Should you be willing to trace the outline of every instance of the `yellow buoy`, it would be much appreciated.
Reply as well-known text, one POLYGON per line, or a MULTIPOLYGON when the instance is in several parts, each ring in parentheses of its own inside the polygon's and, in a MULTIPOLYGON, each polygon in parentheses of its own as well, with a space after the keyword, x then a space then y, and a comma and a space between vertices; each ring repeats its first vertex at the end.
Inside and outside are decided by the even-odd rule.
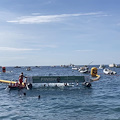
POLYGON ((91 68, 91 75, 92 77, 96 77, 97 73, 97 69, 98 68, 95 67, 91 68))
POLYGON ((97 77, 95 79, 91 79, 92 81, 96 81, 100 79, 100 75, 97 75, 97 69, 98 68, 95 67, 91 68, 91 76, 93 77, 97 77))

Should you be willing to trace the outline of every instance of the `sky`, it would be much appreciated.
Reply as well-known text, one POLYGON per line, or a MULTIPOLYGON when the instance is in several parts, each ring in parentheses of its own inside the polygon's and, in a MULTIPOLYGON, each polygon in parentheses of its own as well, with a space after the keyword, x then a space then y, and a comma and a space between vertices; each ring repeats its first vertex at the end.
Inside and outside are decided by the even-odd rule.
POLYGON ((110 63, 120 64, 120 55, 119 57, 120 46, 120 0, 1 0, 0 3, 0 64, 2 66, 35 66, 62 65, 67 65, 71 63, 77 65, 87 65, 92 62, 92 64, 96 65, 105 64, 112 64, 110 63))

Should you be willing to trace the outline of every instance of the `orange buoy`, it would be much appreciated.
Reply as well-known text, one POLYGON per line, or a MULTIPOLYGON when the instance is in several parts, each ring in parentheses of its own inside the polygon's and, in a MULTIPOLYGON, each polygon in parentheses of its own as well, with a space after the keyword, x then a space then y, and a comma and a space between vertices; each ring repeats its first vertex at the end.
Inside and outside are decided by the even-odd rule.
POLYGON ((6 72, 6 68, 4 67, 2 67, 2 72, 6 72))

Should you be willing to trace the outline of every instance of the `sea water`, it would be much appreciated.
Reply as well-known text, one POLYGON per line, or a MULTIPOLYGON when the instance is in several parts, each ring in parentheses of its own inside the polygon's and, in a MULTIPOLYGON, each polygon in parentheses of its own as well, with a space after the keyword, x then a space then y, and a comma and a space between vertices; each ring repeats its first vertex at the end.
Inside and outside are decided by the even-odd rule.
MULTIPOLYGON (((120 68, 112 68, 112 70, 114 70, 118 73, 115 75, 104 75, 103 71, 102 69, 98 69, 98 73, 101 77, 100 80, 93 82, 91 88, 87 88, 83 86, 81 84, 77 87, 73 86, 67 87, 39 87, 33 86, 33 90, 12 90, 10 91, 6 89, 7 85, 7 84, 0 83, 0 120, 55 120, 108 120, 120 120, 120 68), (26 96, 22 93, 26 92, 26 96), (40 95, 40 99, 38 99, 39 94, 40 95)), ((23 72, 25 76, 40 76, 59 75, 66 76, 71 75, 77 75, 75 76, 81 75, 90 76, 90 74, 82 74, 74 69, 73 71, 71 67, 66 68, 57 66, 58 67, 43 66, 39 66, 41 67, 31 67, 31 71, 26 71, 26 67, 17 68, 11 67, 6 67, 6 73, 0 73, 0 78, 6 80, 17 80, 20 73, 23 72)), ((89 67, 96 67, 98 68, 100 66, 95 66, 93 65, 89 67)), ((2 72, 2 67, 1 70, 2 72)))

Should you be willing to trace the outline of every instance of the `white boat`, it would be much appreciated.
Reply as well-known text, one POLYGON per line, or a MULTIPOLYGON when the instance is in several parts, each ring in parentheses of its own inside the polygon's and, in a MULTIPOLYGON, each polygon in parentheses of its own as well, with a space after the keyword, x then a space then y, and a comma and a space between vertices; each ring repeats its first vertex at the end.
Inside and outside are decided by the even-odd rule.
POLYGON ((103 70, 104 74, 107 74, 112 75, 116 74, 116 72, 106 68, 103 70))
POLYGON ((115 66, 117 67, 115 68, 120 68, 120 64, 119 64, 115 66))
POLYGON ((115 67, 117 66, 113 63, 114 64, 109 64, 109 67, 115 67))
POLYGON ((82 73, 89 73, 90 72, 88 67, 86 66, 82 67, 79 68, 81 69, 77 70, 82 73))
POLYGON ((103 64, 99 66, 99 69, 104 69, 105 68, 105 64, 104 66, 103 64))
POLYGON ((78 68, 76 67, 72 67, 72 70, 78 70, 78 68))

